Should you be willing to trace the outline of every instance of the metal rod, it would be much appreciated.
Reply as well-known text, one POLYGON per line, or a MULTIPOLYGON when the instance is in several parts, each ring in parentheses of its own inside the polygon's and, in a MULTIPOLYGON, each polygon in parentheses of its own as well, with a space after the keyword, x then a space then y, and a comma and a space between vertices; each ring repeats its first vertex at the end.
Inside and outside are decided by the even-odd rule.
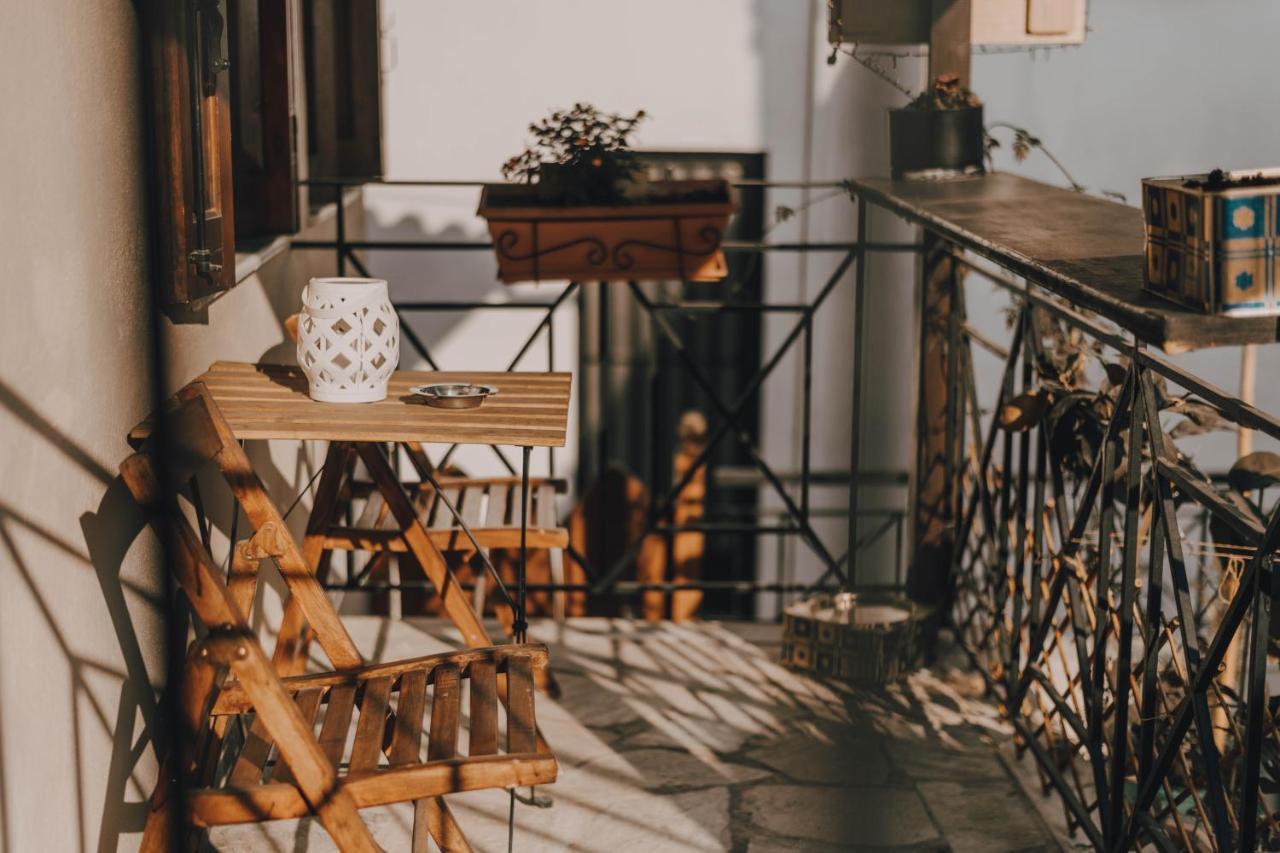
POLYGON ((1272 600, 1275 594, 1275 575, 1271 572, 1256 572, 1248 593, 1253 603, 1253 611, 1249 637, 1246 695, 1245 702, 1246 723, 1245 742, 1242 746, 1245 764, 1242 792, 1238 822, 1241 830, 1239 850, 1252 851, 1257 847, 1257 826, 1259 815, 1259 791, 1264 727, 1269 721, 1266 690, 1267 648, 1272 600))
MULTIPOLYGON (((432 187, 449 188, 468 187, 479 188, 495 184, 493 180, 467 179, 395 179, 378 176, 346 177, 323 176, 300 179, 296 183, 305 186, 359 186, 364 185, 398 187, 432 187)), ((740 179, 728 183, 736 188, 797 189, 840 189, 849 187, 846 180, 800 181, 780 181, 757 179, 740 179)))
POLYGON ((555 304, 555 302, 541 301, 520 301, 498 302, 464 301, 453 302, 433 301, 395 301, 395 306, 398 310, 405 311, 443 312, 452 311, 463 312, 477 310, 501 310, 512 309, 545 310, 555 304))
MULTIPOLYGON (((730 429, 727 433, 734 438, 765 477, 783 503, 799 524, 802 537, 816 554, 826 563, 828 572, 840 575, 839 567, 821 539, 800 514, 799 508, 768 465, 755 448, 749 435, 738 429, 730 429)), ((723 421, 736 427, 736 420, 741 414, 742 406, 730 406, 723 401, 715 388, 693 359, 679 336, 662 315, 649 313, 669 341, 677 358, 685 368, 686 372, 702 390, 723 421)), ((630 288, 632 295, 642 307, 648 308, 648 300, 642 290, 632 282, 630 288)))
MULTIPOLYGON (((1133 620, 1139 546, 1139 509, 1141 505, 1143 418, 1135 405, 1130 413, 1127 454, 1125 513, 1119 615, 1118 645, 1114 670, 1116 674, 1113 734, 1111 761, 1109 824, 1105 836, 1113 841, 1120 835, 1124 814, 1124 781, 1128 763, 1130 674, 1134 624, 1133 620)), ((1132 352, 1135 370, 1140 371, 1138 355, 1141 347, 1135 342, 1132 352)))
MULTIPOLYGON (((810 518, 811 460, 812 365, 813 352, 812 316, 806 313, 804 320, 802 375, 801 444, 801 469, 800 473, 801 511, 807 522, 810 518)), ((856 508, 850 507, 850 517, 856 508)))
POLYGON ((506 604, 515 612, 519 613, 519 607, 508 592, 499 572, 491 561, 489 549, 482 547, 462 514, 448 497, 445 490, 430 470, 423 468, 420 473, 432 487, 438 499, 442 502, 472 546, 487 571, 494 581, 506 604))
MULTIPOLYGON (((610 592, 622 595, 651 591, 683 591, 726 592, 745 595, 765 593, 799 593, 816 591, 811 583, 768 583, 752 581, 702 581, 693 582, 650 582, 618 581, 610 592)), ((339 583, 325 583, 325 588, 351 592, 372 593, 405 589, 436 590, 435 586, 427 579, 408 579, 393 583, 368 583, 351 590, 339 583)), ((526 593, 557 592, 593 592, 591 583, 567 583, 526 583, 526 593)), ((901 592, 900 584, 863 584, 856 589, 863 591, 901 592)), ((818 591, 838 592, 843 587, 834 583, 817 587, 818 591)), ((474 591, 476 583, 458 582, 458 588, 465 591, 474 591)))
POLYGON ((336 263, 339 276, 346 276, 346 268, 347 244, 346 238, 344 194, 340 189, 336 194, 336 263))
POLYGON ((529 466, 532 447, 522 446, 520 533, 519 559, 517 567, 517 602, 516 617, 513 627, 513 632, 517 643, 524 643, 527 639, 527 565, 528 548, 527 544, 529 497, 529 466))
POLYGON ((565 300, 575 292, 578 286, 576 282, 570 282, 550 305, 546 307, 545 315, 528 337, 521 348, 508 364, 505 372, 512 372, 532 346, 543 329, 549 326, 556 310, 565 300))
MULTIPOLYGON (((847 535, 848 558, 845 581, 849 587, 855 586, 857 577, 858 505, 860 493, 859 482, 862 400, 862 372, 864 367, 865 307, 865 289, 867 265, 867 253, 861 249, 857 253, 852 297, 853 315, 851 322, 853 350, 850 437, 849 517, 847 535)), ((857 203, 856 244, 862 247, 866 245, 868 208, 866 201, 859 196, 857 203)))
MULTIPOLYGON (((846 252, 862 250, 868 252, 913 253, 919 251, 919 245, 912 243, 882 242, 869 243, 864 246, 846 242, 794 243, 775 243, 732 241, 724 241, 719 248, 727 254, 769 252, 846 252)), ((493 249, 493 243, 485 241, 410 241, 360 240, 344 242, 346 247, 353 250, 396 251, 485 251, 493 249)), ((337 241, 318 239, 296 239, 291 241, 291 248, 298 250, 331 250, 337 247, 337 241)))
MULTIPOLYGON (((669 489, 659 507, 659 514, 666 513, 666 507, 671 506, 695 475, 707 462, 713 449, 732 423, 727 419, 722 419, 721 423, 711 432, 702 451, 697 455, 679 482, 669 489)), ((761 369, 735 400, 733 405, 735 409, 746 404, 781 361, 802 331, 802 324, 797 324, 779 346, 774 355, 761 369)), ((609 583, 619 577, 636 554, 644 537, 638 537, 626 553, 622 555, 597 583, 596 590, 603 591, 608 588, 609 583)), ((811 311, 818 310, 853 261, 854 256, 851 252, 845 256, 814 299, 811 311)))

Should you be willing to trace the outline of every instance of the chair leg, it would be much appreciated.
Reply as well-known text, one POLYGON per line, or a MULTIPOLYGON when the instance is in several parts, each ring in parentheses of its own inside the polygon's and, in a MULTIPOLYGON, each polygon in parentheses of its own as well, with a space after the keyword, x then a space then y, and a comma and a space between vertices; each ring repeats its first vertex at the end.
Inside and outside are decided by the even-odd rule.
MULTIPOLYGON (((484 616, 487 588, 488 584, 492 581, 480 562, 481 568, 475 569, 475 583, 473 593, 473 608, 478 619, 483 620, 484 616)), ((475 566, 480 561, 476 560, 471 564, 475 566)), ((485 557, 489 556, 486 548, 485 557)))
POLYGON ((429 847, 427 841, 428 835, 434 840, 442 853, 471 853, 472 849, 462 832, 443 797, 438 796, 415 801, 414 820, 412 835, 412 853, 428 853, 429 847))
POLYGON ((178 849, 178 840, 181 830, 179 817, 176 813, 176 804, 172 796, 173 782, 170 777, 172 771, 171 762, 166 759, 162 764, 155 788, 149 802, 149 810, 140 847, 141 853, 166 853, 178 849))
MULTIPOLYGON (((554 548, 548 550, 549 563, 552 582, 557 585, 565 584, 564 555, 562 549, 554 548)), ((553 592, 553 616, 556 622, 563 623, 566 618, 566 593, 562 588, 553 592)))

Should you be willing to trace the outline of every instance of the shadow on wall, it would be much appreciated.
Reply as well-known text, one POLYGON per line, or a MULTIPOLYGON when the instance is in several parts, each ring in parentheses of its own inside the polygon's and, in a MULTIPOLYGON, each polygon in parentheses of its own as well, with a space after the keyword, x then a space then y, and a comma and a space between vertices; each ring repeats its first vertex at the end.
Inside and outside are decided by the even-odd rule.
MULTIPOLYGON (((164 627, 168 613, 159 542, 154 542, 153 558, 143 577, 126 577, 125 558, 147 523, 121 478, 57 428, 10 387, 0 381, 0 405, 76 467, 105 488, 96 509, 79 516, 83 547, 13 506, 0 501, 0 555, 7 557, 15 576, 30 597, 69 672, 65 703, 71 714, 71 746, 77 819, 74 835, 82 852, 90 848, 95 834, 85 821, 100 805, 86 801, 90 791, 103 790, 96 850, 118 850, 123 836, 142 833, 148 811, 148 801, 155 776, 155 744, 166 741, 167 717, 159 692, 167 680, 168 664, 164 649, 156 649, 157 638, 168 635, 164 627), (120 667, 103 662, 117 657, 107 649, 77 652, 65 603, 49 593, 47 576, 36 571, 36 558, 22 544, 31 540, 94 572, 119 648, 120 667), (85 754, 84 742, 97 728, 112 744, 103 782, 101 766, 85 754), (107 707, 101 697, 118 689, 116 708, 107 707)), ((4 743, 3 711, 0 712, 0 849, 12 849, 10 821, 14 806, 5 767, 28 755, 27 746, 4 743)), ((246 523, 240 518, 238 534, 232 531, 230 491, 217 476, 201 477, 210 522, 230 539, 247 535, 246 523)), ((274 465, 263 442, 253 442, 249 453, 275 498, 294 492, 287 477, 274 465)), ((299 444, 293 482, 307 483, 314 473, 314 464, 299 444)), ((273 570, 264 575, 279 592, 284 584, 273 570)), ((0 695, 0 709, 15 707, 6 696, 0 695)), ((260 621, 263 608, 255 606, 255 619, 260 621)))
MULTIPOLYGON (((6 554, 64 658, 70 674, 66 705, 71 711, 77 817, 76 836, 81 850, 86 850, 92 835, 84 822, 90 808, 85 792, 98 786, 84 777, 83 733, 98 726, 112 742, 97 850, 117 850, 121 834, 142 832, 154 769, 142 768, 150 745, 163 736, 165 721, 153 685, 162 682, 162 672, 148 673, 146 654, 134 625, 140 620, 162 621, 166 603, 157 596, 156 589, 122 577, 124 558, 145 522, 120 478, 109 471, 30 406, 8 386, 0 382, 0 404, 81 470, 101 483, 106 488, 96 510, 79 517, 87 551, 9 505, 0 502, 0 553, 6 554), (61 603, 47 595, 18 541, 29 536, 95 572, 119 646, 124 669, 103 664, 104 654, 89 656, 77 652, 63 624, 70 614, 60 611, 61 603), (103 679, 120 685, 118 704, 113 710, 100 702, 103 679), (130 784, 139 795, 134 801, 127 798, 130 784)), ((0 825, 0 847, 12 849, 8 819, 13 812, 4 767, 12 761, 0 727, 0 798, 6 822, 0 825)), ((5 697, 0 696, 0 708, 13 707, 5 697)))
MULTIPOLYGON (((362 258, 372 276, 387 279, 392 301, 476 302, 493 300, 506 292, 496 277, 496 264, 490 249, 479 249, 439 251, 415 250, 366 252, 362 258)), ((406 215, 389 225, 380 225, 374 215, 366 215, 365 230, 369 240, 404 242, 487 242, 489 236, 481 229, 469 229, 460 224, 452 223, 437 231, 428 231, 417 216, 406 215)), ((401 318, 425 343, 429 352, 436 355, 433 343, 447 337, 466 316, 460 312, 410 312, 401 318)), ((414 352, 406 339, 402 345, 402 354, 414 352)), ((482 348, 487 348, 490 342, 478 342, 482 348)), ((440 364, 443 370, 457 365, 440 364)))

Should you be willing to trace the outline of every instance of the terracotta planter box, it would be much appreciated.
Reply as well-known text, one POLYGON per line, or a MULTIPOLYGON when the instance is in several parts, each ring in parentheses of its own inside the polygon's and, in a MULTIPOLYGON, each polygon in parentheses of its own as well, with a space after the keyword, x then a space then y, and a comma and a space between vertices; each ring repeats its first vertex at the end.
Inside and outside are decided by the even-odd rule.
MULTIPOLYGON (((1145 289, 1202 313, 1243 316, 1280 315, 1280 208, 1280 169, 1262 173, 1276 182, 1219 189, 1187 186, 1187 181, 1204 182, 1207 175, 1143 179, 1143 194, 1146 241, 1145 289)), ((1255 172, 1227 174, 1228 178, 1259 174, 1255 172)))
POLYGON ((498 278, 505 283, 563 279, 585 281, 671 279, 705 282, 722 280, 728 272, 721 246, 730 216, 737 208, 726 180, 657 182, 656 202, 595 208, 540 205, 535 188, 527 185, 495 184, 483 188, 478 214, 487 220, 499 268, 498 278), (678 200, 697 193, 697 201, 678 200))

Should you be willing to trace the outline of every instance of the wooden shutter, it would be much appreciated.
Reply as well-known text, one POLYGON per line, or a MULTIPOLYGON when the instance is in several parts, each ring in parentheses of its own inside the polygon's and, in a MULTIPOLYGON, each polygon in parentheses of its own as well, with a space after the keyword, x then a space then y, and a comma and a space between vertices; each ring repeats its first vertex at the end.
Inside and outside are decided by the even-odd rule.
POLYGON ((235 233, 239 238, 259 238, 297 231, 295 112, 291 94, 292 48, 288 0, 228 0, 233 181, 236 204, 235 233))
POLYGON ((149 88, 150 125, 153 129, 152 226, 155 269, 164 305, 186 305, 232 287, 235 283, 229 97, 227 67, 226 0, 145 0, 143 17, 149 88))
MULTIPOLYGON (((303 30, 306 67, 309 174, 313 177, 369 177, 382 175, 379 28, 377 0, 303 0, 303 30)), ((319 202, 332 200, 332 194, 320 194, 319 202)))

